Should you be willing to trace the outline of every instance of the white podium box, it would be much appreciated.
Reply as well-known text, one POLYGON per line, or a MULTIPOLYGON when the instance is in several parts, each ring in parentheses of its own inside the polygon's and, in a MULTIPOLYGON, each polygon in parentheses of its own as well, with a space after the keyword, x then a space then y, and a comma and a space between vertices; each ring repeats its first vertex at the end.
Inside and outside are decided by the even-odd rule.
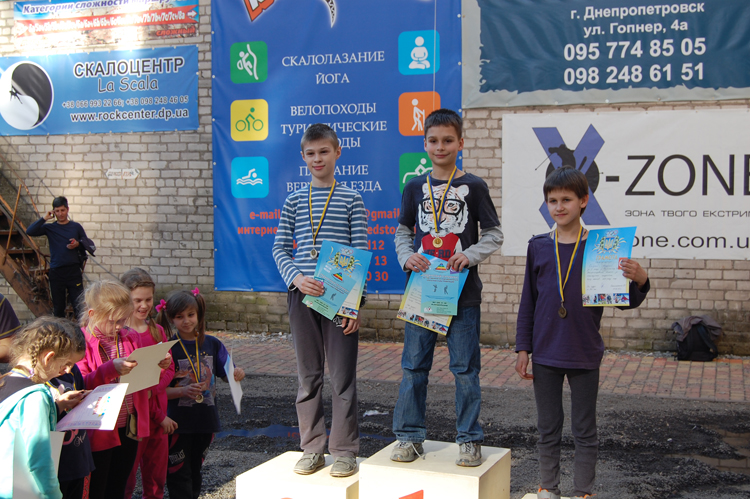
MULTIPOLYGON (((358 499, 358 473, 346 478, 335 478, 330 476, 330 469, 334 460, 333 456, 325 455, 326 466, 311 475, 299 475, 293 472, 294 465, 302 457, 302 452, 293 452, 289 451, 254 468, 236 477, 236 499, 358 499)), ((358 459, 359 464, 364 460, 358 459)))
POLYGON ((360 466, 359 481, 359 499, 510 499, 510 481, 511 453, 509 449, 482 446, 482 464, 477 467, 460 467, 455 464, 459 449, 456 443, 425 441, 423 444, 426 458, 409 463, 394 462, 390 460, 391 449, 398 443, 395 442, 364 461, 360 466))

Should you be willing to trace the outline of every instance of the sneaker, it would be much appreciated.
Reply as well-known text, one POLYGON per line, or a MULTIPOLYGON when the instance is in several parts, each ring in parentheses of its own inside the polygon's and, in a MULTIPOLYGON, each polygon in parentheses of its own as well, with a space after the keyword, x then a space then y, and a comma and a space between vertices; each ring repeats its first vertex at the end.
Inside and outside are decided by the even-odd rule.
POLYGON ((456 461, 456 465, 464 467, 475 467, 481 465, 481 444, 473 442, 459 443, 459 457, 456 461))
POLYGON ((538 492, 537 493, 537 499, 561 499, 560 495, 556 493, 548 491, 549 490, 539 488, 538 492))
POLYGON ((582 496, 574 496, 570 499, 582 499, 593 498, 594 496, 595 495, 585 494, 582 496))
POLYGON ((323 454, 313 453, 304 453, 301 459, 296 464, 293 471, 298 474, 303 475, 308 475, 314 473, 325 466, 325 459, 323 454))
POLYGON ((390 458, 392 461, 399 462, 412 462, 417 459, 418 456, 424 458, 424 452, 422 443, 414 442, 399 441, 392 451, 390 458))
POLYGON ((350 476, 354 474, 358 471, 358 465, 355 457, 335 457, 333 465, 330 471, 330 475, 333 477, 346 477, 350 476))

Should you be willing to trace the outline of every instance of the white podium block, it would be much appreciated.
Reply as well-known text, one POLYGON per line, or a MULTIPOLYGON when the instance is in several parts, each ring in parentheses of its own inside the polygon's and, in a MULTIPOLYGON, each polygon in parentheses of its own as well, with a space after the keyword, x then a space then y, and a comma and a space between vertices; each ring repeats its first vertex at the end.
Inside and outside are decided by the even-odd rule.
MULTIPOLYGON (((330 476, 330 469, 334 460, 333 456, 325 455, 326 466, 318 471, 310 475, 299 475, 293 472, 294 466, 301 457, 303 452, 293 452, 289 451, 266 462, 236 477, 236 499, 358 499, 358 473, 346 478, 335 478, 330 476)), ((358 459, 360 463, 364 460, 358 459)))
POLYGON ((430 440, 423 443, 426 458, 409 463, 394 462, 390 460, 391 449, 398 443, 395 442, 364 461, 360 467, 359 498, 367 499, 510 499, 510 481, 511 453, 509 449, 482 446, 482 464, 477 467, 460 467, 455 464, 458 454, 458 444, 430 440))

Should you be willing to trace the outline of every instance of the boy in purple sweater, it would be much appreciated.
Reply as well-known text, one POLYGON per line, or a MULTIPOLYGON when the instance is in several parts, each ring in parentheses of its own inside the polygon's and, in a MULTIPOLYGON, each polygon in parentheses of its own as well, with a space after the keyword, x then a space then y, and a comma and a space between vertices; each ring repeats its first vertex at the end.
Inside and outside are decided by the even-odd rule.
MULTIPOLYGON (((523 379, 532 379, 537 407, 539 439, 538 444, 541 485, 537 495, 538 499, 560 499, 560 451, 564 416, 562 402, 563 380, 567 376, 571 391, 571 429, 575 440, 574 499, 590 497, 593 489, 598 448, 596 421, 596 407, 599 379, 599 369, 605 346, 599 332, 603 307, 582 307, 582 262, 588 231, 582 227, 580 219, 588 202, 588 185, 585 175, 576 169, 564 166, 550 174, 543 186, 546 205, 557 226, 551 233, 534 236, 529 242, 524 283, 518 315, 516 343, 517 360, 516 370, 523 379), (533 376, 529 371, 529 354, 533 355, 533 376)), ((635 308, 643 302, 650 288, 647 272, 635 260, 623 259, 621 265, 624 276, 630 279, 630 305, 621 309, 635 308)))

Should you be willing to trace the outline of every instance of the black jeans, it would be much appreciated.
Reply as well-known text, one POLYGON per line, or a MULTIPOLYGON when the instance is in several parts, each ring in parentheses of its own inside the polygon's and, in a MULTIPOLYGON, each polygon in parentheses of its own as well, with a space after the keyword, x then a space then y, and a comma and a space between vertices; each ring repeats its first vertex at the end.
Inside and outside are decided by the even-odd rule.
POLYGON ((89 494, 90 499, 124 499, 126 483, 134 466, 139 442, 126 437, 126 427, 116 429, 119 433, 121 445, 102 451, 92 453, 93 460, 96 468, 91 475, 89 494))
POLYGON ((214 436, 213 433, 180 434, 175 433, 169 436, 169 455, 167 481, 167 488, 171 499, 197 499, 200 495, 202 484, 201 468, 204 460, 214 436))
POLYGON ((65 317, 65 309, 68 302, 73 303, 77 321, 80 317, 82 310, 83 279, 80 265, 68 265, 66 266, 50 269, 49 275, 50 289, 54 312, 55 317, 65 317))

